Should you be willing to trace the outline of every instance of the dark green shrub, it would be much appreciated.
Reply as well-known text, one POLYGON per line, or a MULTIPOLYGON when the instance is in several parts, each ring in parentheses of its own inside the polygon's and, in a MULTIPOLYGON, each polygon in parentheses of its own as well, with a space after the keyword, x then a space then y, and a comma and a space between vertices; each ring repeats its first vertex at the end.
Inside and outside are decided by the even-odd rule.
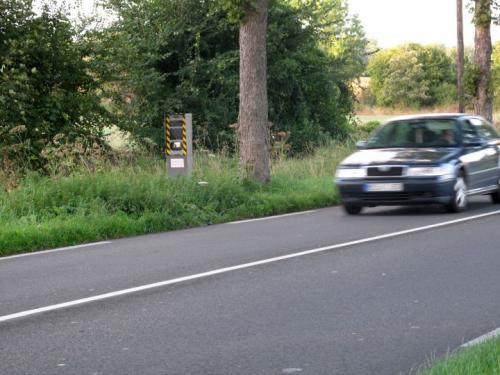
POLYGON ((3 170, 7 172, 15 167, 42 168, 48 163, 43 154, 44 149, 64 139, 74 142, 78 141, 85 148, 91 147, 100 140, 100 129, 106 114, 100 104, 100 100, 96 93, 98 85, 88 71, 89 65, 81 45, 77 41, 77 35, 71 24, 61 11, 44 8, 39 16, 32 13, 32 0, 3 0, 0 5, 0 76, 0 163, 3 170))

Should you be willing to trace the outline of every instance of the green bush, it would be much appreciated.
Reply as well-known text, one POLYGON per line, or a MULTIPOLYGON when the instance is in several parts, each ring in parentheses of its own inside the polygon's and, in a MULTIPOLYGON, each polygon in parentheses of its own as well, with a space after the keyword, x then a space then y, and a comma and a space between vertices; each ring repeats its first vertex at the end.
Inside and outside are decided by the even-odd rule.
POLYGON ((493 47, 492 60, 492 77, 493 81, 492 85, 493 87, 494 107, 499 110, 500 106, 500 42, 496 42, 493 47))
POLYGON ((383 50, 374 55, 368 63, 368 72, 371 78, 371 88, 376 99, 376 103, 381 106, 411 108, 426 107, 447 104, 454 101, 456 96, 455 83, 456 76, 453 58, 449 55, 444 47, 438 46, 424 46, 417 44, 409 44, 398 47, 383 50))
POLYGON ((364 131, 370 133, 381 125, 381 122, 376 120, 371 120, 361 125, 360 128, 364 131))
POLYGON ((44 151, 47 147, 57 147, 64 141, 75 142, 85 148, 90 148, 100 140, 100 132, 106 113, 100 104, 100 100, 96 92, 99 86, 89 72, 89 63, 84 58, 85 54, 82 45, 77 42, 77 34, 68 20, 61 11, 44 7, 39 16, 32 12, 32 0, 5 0, 0 3, 0 18, 2 22, 0 29, 0 106, 0 166, 7 174, 20 167, 42 169, 48 161, 44 151))

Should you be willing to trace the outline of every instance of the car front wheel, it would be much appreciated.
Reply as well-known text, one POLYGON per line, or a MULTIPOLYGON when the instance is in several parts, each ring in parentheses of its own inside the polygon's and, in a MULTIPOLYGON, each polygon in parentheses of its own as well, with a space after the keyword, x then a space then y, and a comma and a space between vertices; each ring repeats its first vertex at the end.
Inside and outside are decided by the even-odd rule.
POLYGON ((452 198, 450 202, 447 206, 448 211, 455 213, 464 211, 467 207, 468 200, 467 193, 467 184, 464 176, 462 174, 458 176, 455 182, 454 187, 452 198))
POLYGON ((357 215, 361 213, 363 207, 359 205, 344 204, 343 207, 346 213, 350 215, 357 215))

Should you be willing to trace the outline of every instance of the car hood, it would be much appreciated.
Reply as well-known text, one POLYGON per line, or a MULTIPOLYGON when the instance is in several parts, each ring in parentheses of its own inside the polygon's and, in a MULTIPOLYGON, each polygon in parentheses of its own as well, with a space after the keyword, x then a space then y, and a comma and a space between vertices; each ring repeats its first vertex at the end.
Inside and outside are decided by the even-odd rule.
POLYGON ((341 164, 344 166, 363 166, 367 165, 394 164, 402 164, 406 165, 419 164, 437 164, 447 162, 459 154, 459 150, 455 148, 441 148, 437 149, 433 148, 401 148, 397 149, 392 148, 388 149, 371 149, 358 151, 346 158, 341 164))

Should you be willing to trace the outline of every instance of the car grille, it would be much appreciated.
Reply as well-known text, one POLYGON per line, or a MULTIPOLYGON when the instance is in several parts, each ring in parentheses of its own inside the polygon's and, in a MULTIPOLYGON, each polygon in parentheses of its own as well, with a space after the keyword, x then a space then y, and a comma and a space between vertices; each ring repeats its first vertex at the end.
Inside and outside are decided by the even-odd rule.
POLYGON ((410 200, 411 196, 408 192, 378 192, 374 193, 365 193, 357 194, 357 197, 363 200, 374 201, 405 201, 410 200))
POLYGON ((400 166, 386 166, 382 167, 368 167, 367 170, 367 176, 370 177, 399 177, 403 176, 403 174, 404 168, 400 166))

